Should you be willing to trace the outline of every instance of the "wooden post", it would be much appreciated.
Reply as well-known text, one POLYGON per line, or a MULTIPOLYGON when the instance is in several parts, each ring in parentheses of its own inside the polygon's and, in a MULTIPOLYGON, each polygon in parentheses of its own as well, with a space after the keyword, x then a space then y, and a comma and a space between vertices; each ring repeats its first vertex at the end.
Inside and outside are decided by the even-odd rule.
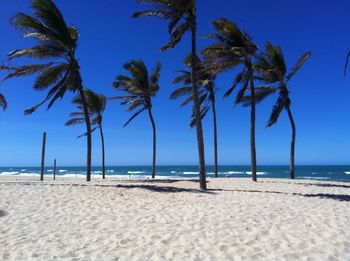
POLYGON ((44 167, 45 157, 45 153, 46 137, 46 132, 43 133, 42 149, 41 164, 41 171, 40 180, 43 181, 44 179, 44 167))
POLYGON ((53 180, 55 180, 56 176, 56 159, 54 159, 54 163, 53 176, 53 180))

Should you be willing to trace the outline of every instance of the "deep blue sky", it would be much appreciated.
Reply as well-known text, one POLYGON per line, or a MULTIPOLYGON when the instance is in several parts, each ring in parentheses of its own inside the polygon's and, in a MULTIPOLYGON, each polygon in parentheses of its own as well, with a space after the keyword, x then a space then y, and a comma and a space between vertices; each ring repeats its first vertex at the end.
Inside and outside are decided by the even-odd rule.
MULTIPOLYGON (((290 83, 293 110, 297 127, 296 164, 350 164, 350 78, 344 79, 343 68, 347 51, 350 47, 350 2, 346 0, 332 1, 328 0, 314 1, 297 0, 293 1, 267 0, 236 1, 218 0, 200 0, 198 4, 198 29, 200 34, 213 32, 210 22, 218 17, 225 17, 236 22, 239 26, 249 33, 261 48, 266 41, 281 45, 289 68, 293 66, 299 55, 308 50, 312 50, 312 56, 290 83)), ((78 52, 85 86, 109 96, 114 96, 118 93, 110 86, 116 74, 123 73, 122 65, 131 59, 142 58, 150 68, 159 60, 163 65, 160 83, 162 88, 154 101, 154 114, 158 130, 158 164, 197 164, 197 150, 195 132, 188 127, 190 108, 179 108, 179 101, 171 101, 167 98, 174 89, 172 82, 174 71, 182 68, 182 59, 189 51, 190 37, 186 37, 174 50, 163 53, 158 50, 168 39, 166 22, 154 18, 132 19, 131 14, 142 7, 133 0, 116 1, 112 0, 73 0, 56 0, 68 23, 78 27, 81 35, 78 52)), ((74 107, 70 102, 73 94, 68 95, 47 112, 44 107, 31 116, 23 116, 23 110, 40 101, 47 93, 32 90, 33 77, 7 81, 0 85, 0 90, 7 98, 9 106, 7 112, 0 112, 0 166, 38 166, 40 162, 41 136, 44 130, 48 133, 47 144, 47 165, 56 157, 60 165, 84 165, 86 156, 85 139, 75 139, 84 130, 84 126, 65 127, 64 123, 74 107)), ((150 165, 152 135, 150 122, 146 114, 139 117, 127 128, 121 128, 130 115, 116 102, 110 102, 104 117, 107 160, 108 165, 150 165)), ((224 101, 221 96, 230 85, 235 75, 231 72, 221 76, 217 80, 219 148, 219 164, 249 164, 249 108, 233 107, 233 97, 224 101)), ((291 131, 286 113, 282 114, 279 123, 268 130, 264 127, 276 96, 257 106, 257 152, 258 164, 288 164, 291 131)), ((7 53, 13 49, 31 46, 31 40, 25 39, 9 23, 9 18, 19 11, 29 12, 29 0, 1 0, 0 29, 1 35, 0 60, 5 61, 7 53)), ((204 126, 207 164, 213 164, 213 145, 212 117, 210 112, 204 122, 204 126)), ((93 165, 100 165, 100 140, 96 132, 93 144, 93 165)), ((211 41, 199 38, 199 50, 211 41)))

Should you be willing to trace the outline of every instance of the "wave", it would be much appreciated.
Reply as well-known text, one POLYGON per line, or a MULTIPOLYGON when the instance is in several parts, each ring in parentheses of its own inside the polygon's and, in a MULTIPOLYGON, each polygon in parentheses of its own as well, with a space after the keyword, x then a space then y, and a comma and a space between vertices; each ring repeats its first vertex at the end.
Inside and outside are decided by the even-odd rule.
POLYGON ((182 172, 182 174, 187 175, 196 175, 200 173, 198 172, 182 172))
POLYGON ((327 177, 314 177, 302 176, 304 177, 299 177, 303 179, 307 179, 322 180, 327 180, 331 178, 327 177))
POLYGON ((344 173, 348 175, 350 175, 350 171, 345 171, 344 173))
MULTIPOLYGON (((257 175, 265 175, 269 173, 266 172, 256 172, 257 175)), ((252 175, 252 172, 250 171, 246 171, 245 174, 250 175, 252 175)))
POLYGON ((21 169, 21 172, 26 171, 26 169, 21 169))
POLYGON ((10 175, 17 175, 21 173, 17 172, 1 172, 0 175, 5 175, 3 176, 10 175))
POLYGON ((52 171, 54 170, 51 169, 47 170, 47 172, 54 172, 52 171))
POLYGON ((63 169, 58 171, 61 173, 66 172, 68 171, 63 169))
POLYGON ((110 169, 112 170, 107 170, 107 172, 112 172, 113 174, 114 170, 110 169))
POLYGON ((143 174, 147 172, 143 171, 129 171, 126 173, 131 174, 143 174))

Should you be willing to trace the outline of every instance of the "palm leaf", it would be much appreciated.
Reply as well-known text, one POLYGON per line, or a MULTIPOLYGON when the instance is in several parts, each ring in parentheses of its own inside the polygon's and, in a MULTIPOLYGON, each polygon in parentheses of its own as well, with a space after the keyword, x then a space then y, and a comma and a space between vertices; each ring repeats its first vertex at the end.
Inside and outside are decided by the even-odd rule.
POLYGON ((291 71, 286 77, 287 81, 288 81, 293 77, 306 61, 311 55, 311 51, 308 51, 299 58, 295 66, 291 71))
POLYGON ((65 123, 65 126, 70 126, 77 125, 81 124, 85 122, 85 118, 73 118, 69 120, 65 123))
POLYGON ((51 85, 52 85, 60 81, 68 69, 68 68, 67 64, 62 63, 48 68, 39 75, 35 82, 33 87, 37 90, 41 90, 45 89, 51 85))
POLYGON ((346 76, 347 68, 350 56, 350 49, 347 55, 346 61, 344 69, 344 76, 346 76))
POLYGON ((125 127, 135 118, 145 110, 146 108, 145 107, 143 108, 134 114, 133 113, 132 117, 130 117, 128 121, 125 123, 123 127, 125 127))
POLYGON ((278 119, 284 107, 284 104, 285 100, 283 96, 281 95, 280 95, 276 102, 274 106, 271 114, 267 124, 266 127, 270 127, 277 122, 278 119))
POLYGON ((3 110, 6 110, 7 106, 7 102, 5 98, 5 96, 0 93, 0 108, 1 106, 3 110))

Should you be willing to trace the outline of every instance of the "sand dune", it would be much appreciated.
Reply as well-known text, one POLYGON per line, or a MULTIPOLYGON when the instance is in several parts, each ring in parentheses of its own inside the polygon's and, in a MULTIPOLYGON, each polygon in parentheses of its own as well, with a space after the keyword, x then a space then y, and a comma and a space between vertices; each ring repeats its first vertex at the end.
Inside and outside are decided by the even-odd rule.
POLYGON ((124 181, 117 180, 94 181, 89 184, 83 181, 69 180, 46 181, 42 183, 28 178, 0 177, 0 260, 7 260, 350 260, 350 183, 280 180, 266 179, 254 184, 248 179, 209 179, 208 192, 203 193, 197 189, 199 183, 188 180, 124 181))

